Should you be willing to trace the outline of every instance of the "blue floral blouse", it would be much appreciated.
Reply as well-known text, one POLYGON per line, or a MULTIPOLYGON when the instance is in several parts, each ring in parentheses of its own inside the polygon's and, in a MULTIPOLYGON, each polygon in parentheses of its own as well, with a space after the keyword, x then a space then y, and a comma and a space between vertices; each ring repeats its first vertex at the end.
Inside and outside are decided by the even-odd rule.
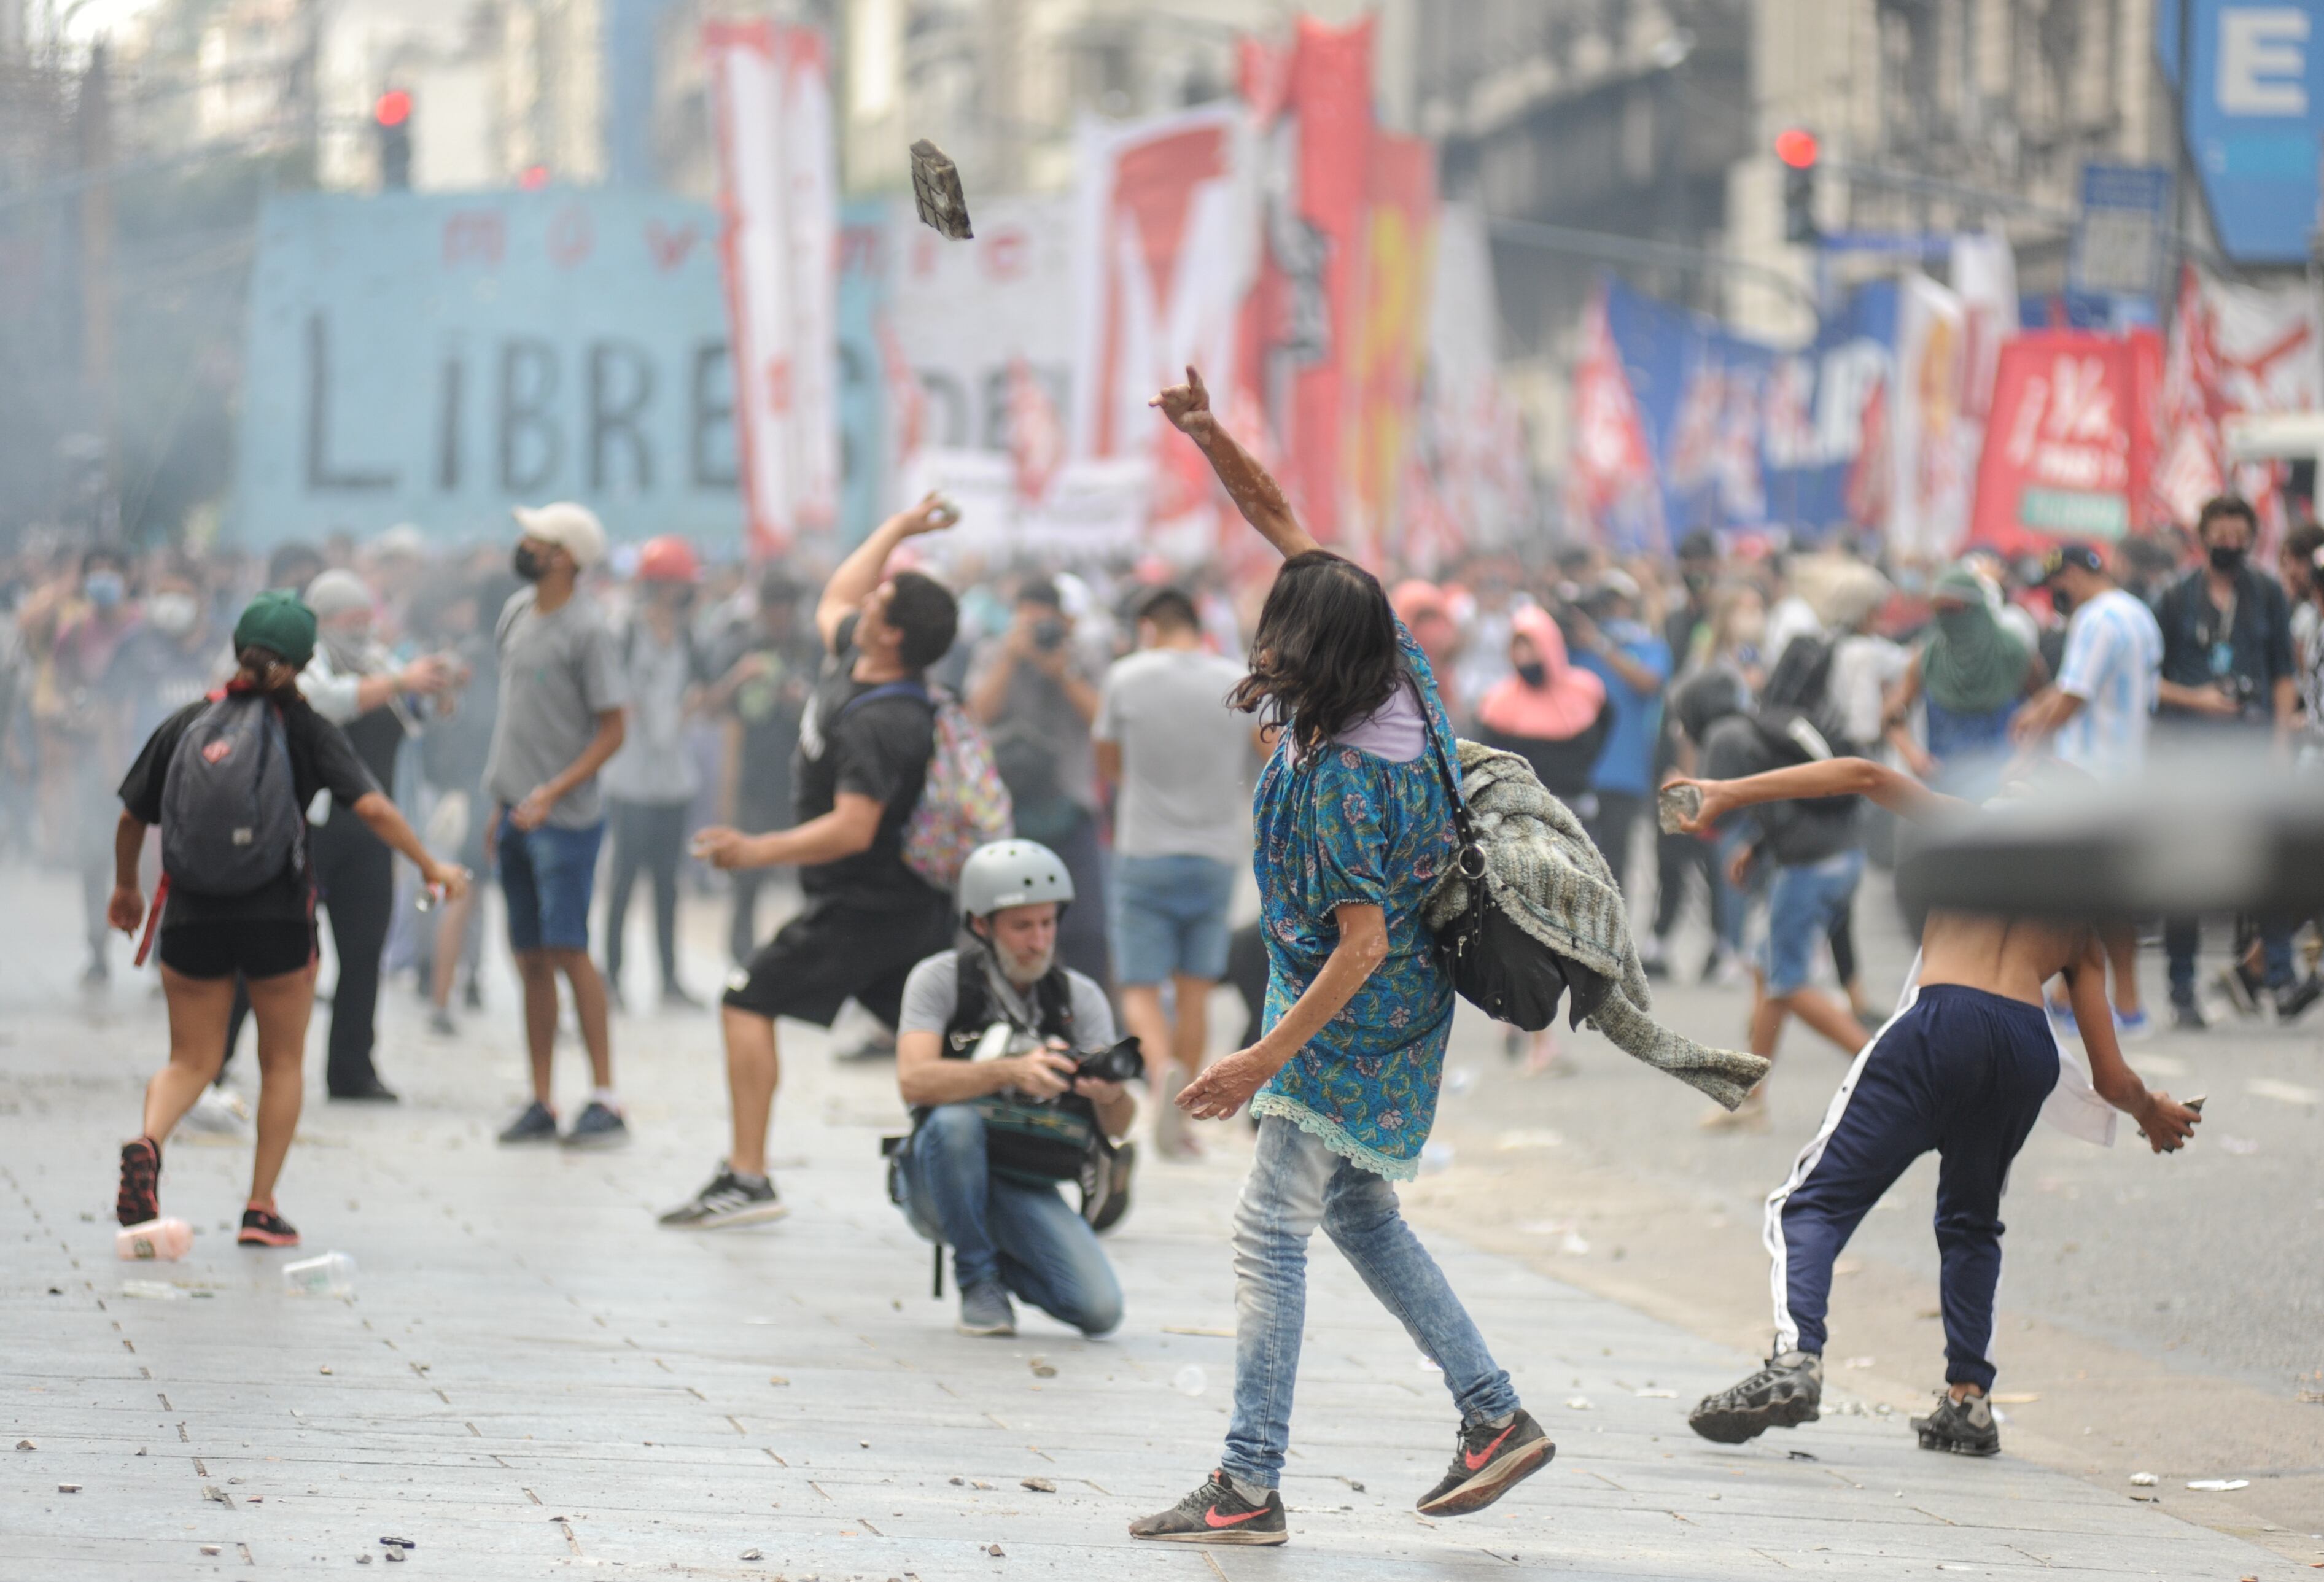
MULTIPOLYGON (((1320 1138, 1334 1152, 1389 1180, 1412 1180, 1434 1118, 1455 997, 1422 913, 1429 891, 1454 859, 1457 845, 1447 790, 1432 753, 1401 765, 1338 742, 1295 763, 1286 732, 1262 772, 1254 797, 1255 862, 1270 966, 1263 1023, 1271 1029, 1312 982, 1338 943, 1337 906, 1379 905, 1385 914, 1388 955, 1338 1015, 1254 1097, 1252 1114, 1280 1116, 1320 1138)), ((1454 741, 1425 656, 1399 621, 1398 641, 1429 726, 1450 762, 1456 762, 1454 741)))

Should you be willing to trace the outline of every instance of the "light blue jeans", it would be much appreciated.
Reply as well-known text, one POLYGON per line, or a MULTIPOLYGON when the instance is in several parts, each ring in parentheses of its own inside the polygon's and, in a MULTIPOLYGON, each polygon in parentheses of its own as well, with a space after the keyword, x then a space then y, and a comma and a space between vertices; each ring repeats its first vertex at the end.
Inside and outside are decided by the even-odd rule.
POLYGON ((1434 1262, 1405 1223, 1392 1183, 1332 1152, 1322 1141, 1278 1115, 1262 1118, 1254 1162, 1238 1204, 1233 1231, 1238 1323, 1234 1403, 1221 1466, 1246 1483, 1277 1487, 1289 1444, 1289 1423, 1304 1326, 1307 1246, 1319 1224, 1356 1269, 1377 1299, 1401 1322, 1420 1351, 1437 1365, 1465 1424, 1507 1415, 1520 1405, 1508 1375, 1494 1363, 1479 1331, 1434 1262))
POLYGON ((1055 1185, 1028 1185, 994 1176, 988 1168, 984 1123, 973 1104, 959 1103, 933 1108, 913 1139, 908 1160, 913 1213, 923 1223, 938 1228, 954 1253, 955 1281, 962 1290, 997 1277, 1016 1295, 1091 1337, 1108 1333, 1122 1321, 1123 1300, 1119 1283, 1095 1233, 1055 1185))

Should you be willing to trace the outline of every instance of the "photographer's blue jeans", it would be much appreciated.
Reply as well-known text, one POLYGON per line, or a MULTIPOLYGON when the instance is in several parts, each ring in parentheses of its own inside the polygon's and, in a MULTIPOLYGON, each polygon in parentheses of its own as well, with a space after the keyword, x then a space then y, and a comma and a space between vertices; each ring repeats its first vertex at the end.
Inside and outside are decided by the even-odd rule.
POLYGON ((911 1145, 908 1172, 916 1216, 940 1229, 954 1250, 955 1282, 964 1290, 997 1277, 1017 1296, 1089 1336, 1105 1334, 1120 1325, 1124 1309, 1120 1287, 1095 1233, 1055 1185, 1031 1186, 993 1177, 988 1168, 983 1120, 973 1104, 937 1106, 919 1127, 911 1145))
POLYGON ((1262 1118, 1254 1162, 1238 1205, 1232 1231, 1237 1292, 1237 1351, 1234 1403, 1221 1466, 1244 1482, 1277 1487, 1289 1443, 1289 1422, 1304 1328, 1306 1251, 1319 1224, 1420 1349, 1437 1365, 1464 1423, 1505 1416, 1520 1405, 1508 1375, 1495 1364, 1475 1326, 1433 1259, 1405 1223, 1392 1183, 1330 1151, 1322 1141, 1278 1115, 1262 1118))

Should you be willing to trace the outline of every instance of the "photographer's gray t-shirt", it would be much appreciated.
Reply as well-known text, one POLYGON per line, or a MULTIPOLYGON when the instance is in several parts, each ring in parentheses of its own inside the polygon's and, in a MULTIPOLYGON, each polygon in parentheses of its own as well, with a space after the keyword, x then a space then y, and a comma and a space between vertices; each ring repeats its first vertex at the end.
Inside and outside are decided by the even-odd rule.
MULTIPOLYGON (((945 950, 919 961, 906 980, 897 1026, 898 1035, 919 1032, 944 1034, 957 1007, 958 969, 956 950, 945 950)), ((1117 1040, 1111 1007, 1100 987, 1089 977, 1067 969, 1075 1042, 1084 1049, 1106 1048, 1117 1040)), ((1035 1025, 1028 998, 988 967, 989 1003, 997 1017, 1003 1015, 1021 1028, 1030 1029, 1035 1025)))

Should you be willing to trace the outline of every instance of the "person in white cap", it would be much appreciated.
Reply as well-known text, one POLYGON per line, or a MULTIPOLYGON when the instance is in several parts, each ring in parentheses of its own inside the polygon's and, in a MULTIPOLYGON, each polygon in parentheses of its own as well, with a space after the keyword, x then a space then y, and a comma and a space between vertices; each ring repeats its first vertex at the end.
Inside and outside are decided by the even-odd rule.
POLYGON ((484 784, 493 804, 486 845, 500 867, 510 941, 522 983, 533 1099, 499 1137, 504 1145, 559 1140, 570 1146, 606 1146, 626 1142, 628 1132, 613 1087, 605 988, 589 955, 588 927, 597 857, 605 825, 596 777, 623 742, 625 695, 618 650, 608 623, 593 600, 576 594, 577 579, 606 554, 605 533, 593 511, 575 502, 559 502, 514 510, 521 531, 512 566, 530 585, 511 597, 496 624, 501 698, 484 784), (590 1100, 560 1140, 553 1104, 552 1067, 559 974, 568 981, 594 1077, 590 1100))

